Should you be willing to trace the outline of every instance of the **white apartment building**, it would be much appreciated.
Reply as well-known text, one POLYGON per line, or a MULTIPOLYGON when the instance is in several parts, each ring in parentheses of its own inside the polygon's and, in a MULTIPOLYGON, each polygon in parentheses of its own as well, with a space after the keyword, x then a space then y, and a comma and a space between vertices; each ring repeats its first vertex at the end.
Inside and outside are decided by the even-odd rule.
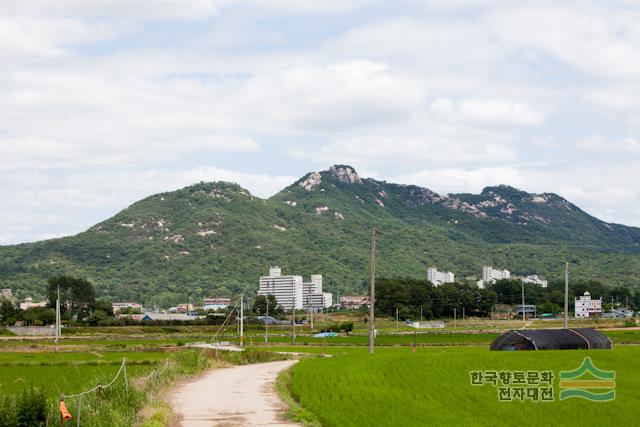
POLYGON ((454 274, 451 272, 444 272, 438 271, 436 267, 431 267, 427 269, 427 278, 429 282, 431 282, 434 286, 438 286, 444 283, 455 283, 454 274))
POLYGON ((332 293, 327 292, 323 292, 323 304, 324 308, 328 308, 332 306, 333 304, 333 297, 332 293))
POLYGON ((529 284, 535 284, 545 288, 548 286, 548 281, 541 277, 536 274, 532 274, 522 278, 522 282, 529 284))
POLYGON ((323 280, 323 275, 311 275, 311 281, 303 283, 303 309, 308 310, 320 311, 323 308, 329 308, 332 304, 332 293, 323 292, 322 286, 323 280))
POLYGON ((270 267, 269 275, 260 277, 258 295, 274 295, 277 302, 280 307, 285 310, 299 309, 303 309, 304 298, 303 297, 303 281, 302 276, 292 275, 282 276, 280 267, 270 267))
POLYGON ((602 299, 592 299, 590 294, 588 291, 583 294, 584 295, 579 297, 579 299, 575 299, 575 318, 585 318, 598 316, 602 315, 602 299))
POLYGON ((484 266, 482 269, 482 279, 477 282, 478 287, 482 289, 486 286, 485 285, 494 283, 498 280, 508 279, 511 277, 509 270, 503 270, 497 269, 491 266, 484 266))

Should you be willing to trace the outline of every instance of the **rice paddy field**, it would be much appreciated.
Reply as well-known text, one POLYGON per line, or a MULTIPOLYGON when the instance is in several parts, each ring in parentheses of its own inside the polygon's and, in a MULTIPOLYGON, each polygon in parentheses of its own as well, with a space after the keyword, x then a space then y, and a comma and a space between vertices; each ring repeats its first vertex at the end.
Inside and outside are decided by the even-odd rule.
POLYGON ((333 352, 333 358, 305 358, 292 368, 290 388, 293 397, 325 426, 351 426, 374 425, 380 426, 469 425, 493 426, 522 424, 599 426, 606 425, 638 425, 640 421, 640 346, 618 346, 612 350, 492 352, 484 347, 419 347, 414 353, 410 348, 402 347, 379 348, 374 355, 368 355, 365 347, 325 348, 327 353, 333 352), (555 400, 551 402, 519 401, 499 402, 497 388, 493 384, 471 385, 470 371, 505 371, 552 371, 555 376, 553 383, 555 400), (608 402, 595 402, 577 398, 559 401, 559 372, 575 370, 588 355, 598 369, 615 372, 615 400, 608 402))
POLYGON ((0 395, 15 395, 33 386, 42 390, 48 397, 53 398, 59 397, 61 393, 72 394, 80 392, 90 388, 99 383, 104 383, 110 380, 119 370, 123 358, 127 359, 127 373, 131 378, 148 373, 170 356, 170 353, 154 352, 49 352, 0 352, 0 395))

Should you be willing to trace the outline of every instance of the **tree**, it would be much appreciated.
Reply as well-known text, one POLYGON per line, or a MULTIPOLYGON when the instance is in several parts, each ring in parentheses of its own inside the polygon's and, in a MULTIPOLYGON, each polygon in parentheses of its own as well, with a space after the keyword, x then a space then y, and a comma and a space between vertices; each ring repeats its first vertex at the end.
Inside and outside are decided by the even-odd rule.
POLYGON ((48 287, 47 291, 49 300, 49 307, 55 307, 55 302, 57 298, 57 290, 60 289, 61 309, 78 315, 78 319, 95 308, 95 290, 93 284, 87 280, 70 276, 56 276, 48 279, 48 287))
POLYGON ((0 306, 0 325, 9 326, 15 324, 17 315, 16 311, 12 303, 7 300, 3 300, 0 306))
POLYGON ((277 304, 277 301, 274 295, 270 295, 266 296, 262 295, 257 295, 254 300, 253 305, 253 311, 258 315, 266 315, 267 311, 267 301, 268 299, 269 315, 274 315, 282 313, 277 304))
POLYGON ((55 323, 55 310, 51 308, 45 308, 37 307, 26 310, 22 312, 22 317, 27 324, 38 326, 43 325, 49 325, 55 323))

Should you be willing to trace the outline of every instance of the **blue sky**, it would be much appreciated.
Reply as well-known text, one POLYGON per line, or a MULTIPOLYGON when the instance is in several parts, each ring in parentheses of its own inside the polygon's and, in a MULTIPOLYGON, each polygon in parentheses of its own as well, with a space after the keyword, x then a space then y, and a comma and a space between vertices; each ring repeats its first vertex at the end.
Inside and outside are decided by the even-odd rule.
POLYGON ((556 192, 603 220, 640 226, 640 26, 640 8, 635 1, 553 1, 447 0, 361 1, 237 0, 27 0, 0 4, 0 200, 0 245, 75 234, 152 193, 176 189, 201 180, 232 180, 265 198, 309 171, 324 169, 335 163, 350 163, 364 176, 425 186, 439 192, 478 192, 486 185, 509 184, 531 192, 556 192))

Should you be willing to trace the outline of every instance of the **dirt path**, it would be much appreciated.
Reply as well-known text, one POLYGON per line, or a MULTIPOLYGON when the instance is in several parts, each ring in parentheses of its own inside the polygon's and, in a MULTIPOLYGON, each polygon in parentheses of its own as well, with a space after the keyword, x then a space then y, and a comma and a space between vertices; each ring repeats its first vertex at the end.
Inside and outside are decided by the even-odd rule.
POLYGON ((171 395, 171 403, 175 412, 180 418, 182 427, 229 426, 293 426, 297 425, 282 420, 282 414, 286 408, 277 395, 275 388, 275 380, 279 372, 293 365, 296 360, 287 360, 259 364, 245 365, 213 370, 197 380, 182 385, 171 395))

